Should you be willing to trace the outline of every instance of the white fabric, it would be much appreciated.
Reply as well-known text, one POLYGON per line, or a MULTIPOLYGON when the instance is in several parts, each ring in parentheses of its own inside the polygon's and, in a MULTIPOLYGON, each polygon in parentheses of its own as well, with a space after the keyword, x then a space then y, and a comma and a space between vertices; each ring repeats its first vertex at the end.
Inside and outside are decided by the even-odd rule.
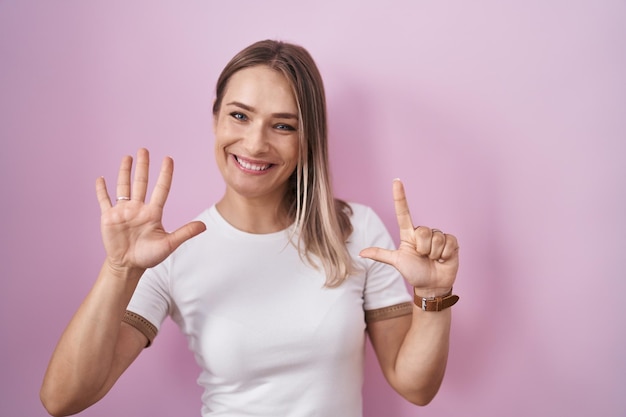
POLYGON ((350 277, 338 288, 324 288, 325 274, 302 262, 286 231, 262 235, 245 233, 229 225, 213 206, 197 218, 207 224, 207 230, 184 244, 161 264, 145 273, 127 309, 142 316, 158 327, 169 314, 187 337, 189 346, 202 370, 198 382, 204 388, 202 416, 289 416, 296 417, 323 416, 360 417, 362 412, 362 389, 365 334, 364 311, 412 301, 402 278, 393 267, 359 258, 359 250, 371 246, 393 247, 393 243, 382 222, 372 210, 362 205, 352 204, 354 229, 348 247, 362 271, 350 277))

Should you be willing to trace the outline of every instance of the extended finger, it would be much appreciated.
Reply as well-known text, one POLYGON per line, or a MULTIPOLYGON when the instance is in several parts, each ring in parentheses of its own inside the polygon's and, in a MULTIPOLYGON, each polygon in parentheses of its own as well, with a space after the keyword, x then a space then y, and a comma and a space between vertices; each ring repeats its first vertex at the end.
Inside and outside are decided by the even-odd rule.
POLYGON ((206 230, 206 226, 203 222, 199 221, 193 221, 181 227, 169 235, 170 241, 170 247, 173 251, 175 249, 187 240, 205 231, 206 230))
POLYGON ((132 165, 133 158, 130 156, 126 156, 122 159, 118 173, 116 192, 116 197, 130 197, 130 180, 132 165))
POLYGON ((382 248, 374 247, 370 247, 362 250, 359 254, 361 257, 370 259, 390 265, 394 265, 394 260, 395 258, 394 251, 382 248))
POLYGON ((149 154, 147 149, 142 148, 138 150, 137 155, 131 195, 132 199, 143 202, 147 192, 149 172, 149 154))
POLYGON ((173 172, 173 160, 169 157, 165 157, 162 163, 160 172, 154 189, 151 196, 150 204, 154 204, 162 208, 166 201, 169 193, 172 180, 173 172))
POLYGON ((405 238, 406 232, 413 232, 413 225, 403 184, 399 179, 395 179, 393 183, 393 192, 394 204, 398 225, 400 230, 401 238, 405 238))
POLYGON ((103 177, 99 177, 96 181, 96 196, 102 213, 104 211, 107 209, 113 207, 107 190, 105 181, 103 177))

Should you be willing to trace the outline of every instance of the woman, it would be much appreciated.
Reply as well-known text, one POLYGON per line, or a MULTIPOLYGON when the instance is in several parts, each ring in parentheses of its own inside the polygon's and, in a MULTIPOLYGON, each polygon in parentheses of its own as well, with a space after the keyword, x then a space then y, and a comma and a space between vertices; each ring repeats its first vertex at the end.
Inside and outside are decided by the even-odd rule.
POLYGON ((427 227, 413 228, 401 181, 394 181, 393 190, 401 241, 396 251, 381 221, 369 208, 336 200, 332 193, 328 169, 325 97, 321 77, 311 56, 300 46, 274 41, 263 41, 249 46, 232 59, 218 79, 214 108, 215 156, 227 188, 222 199, 191 222, 172 233, 165 232, 160 221, 173 174, 173 161, 166 157, 149 202, 145 203, 148 178, 148 151, 138 150, 134 177, 131 184, 132 157, 123 158, 118 176, 116 205, 112 204, 103 178, 97 180, 96 190, 102 213, 101 230, 107 255, 95 285, 64 332, 50 362, 41 391, 42 402, 53 416, 77 413, 102 398, 143 349, 151 344, 163 320, 169 315, 180 326, 202 370, 198 381, 204 388, 202 416, 300 416, 360 416, 364 337, 368 333, 386 379, 396 391, 414 404, 427 404, 436 394, 444 374, 448 351, 451 309, 458 297, 451 294, 458 267, 458 245, 455 237, 427 227), (415 288, 414 302, 406 291, 401 275, 415 288))

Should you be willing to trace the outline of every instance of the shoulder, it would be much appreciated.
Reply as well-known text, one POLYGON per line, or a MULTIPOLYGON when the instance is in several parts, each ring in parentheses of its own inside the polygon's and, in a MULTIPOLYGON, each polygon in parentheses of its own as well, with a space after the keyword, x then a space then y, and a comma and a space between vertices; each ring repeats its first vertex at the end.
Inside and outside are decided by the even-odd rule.
POLYGON ((347 203, 350 208, 352 213, 351 218, 352 223, 355 228, 359 228, 373 226, 378 226, 382 225, 382 221, 376 212, 370 207, 366 205, 359 203, 351 202, 347 203))
POLYGON ((375 211, 370 207, 366 205, 358 203, 350 202, 348 204, 352 211, 350 219, 352 226, 352 234, 348 240, 363 247, 372 246, 387 246, 391 240, 387 227, 375 211))
POLYGON ((210 222, 214 222, 216 221, 215 217, 219 215, 214 205, 210 207, 205 209, 198 214, 193 220, 197 221, 201 221, 206 224, 210 222))

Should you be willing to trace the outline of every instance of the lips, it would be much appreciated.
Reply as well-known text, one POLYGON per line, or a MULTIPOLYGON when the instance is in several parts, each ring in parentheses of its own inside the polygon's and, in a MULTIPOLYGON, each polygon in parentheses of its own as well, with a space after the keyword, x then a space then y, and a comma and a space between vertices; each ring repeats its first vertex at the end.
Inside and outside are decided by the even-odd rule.
POLYGON ((268 164, 266 163, 262 164, 257 162, 253 162, 245 159, 236 155, 233 155, 235 160, 241 168, 251 171, 256 171, 260 172, 269 169, 274 164, 268 164))

